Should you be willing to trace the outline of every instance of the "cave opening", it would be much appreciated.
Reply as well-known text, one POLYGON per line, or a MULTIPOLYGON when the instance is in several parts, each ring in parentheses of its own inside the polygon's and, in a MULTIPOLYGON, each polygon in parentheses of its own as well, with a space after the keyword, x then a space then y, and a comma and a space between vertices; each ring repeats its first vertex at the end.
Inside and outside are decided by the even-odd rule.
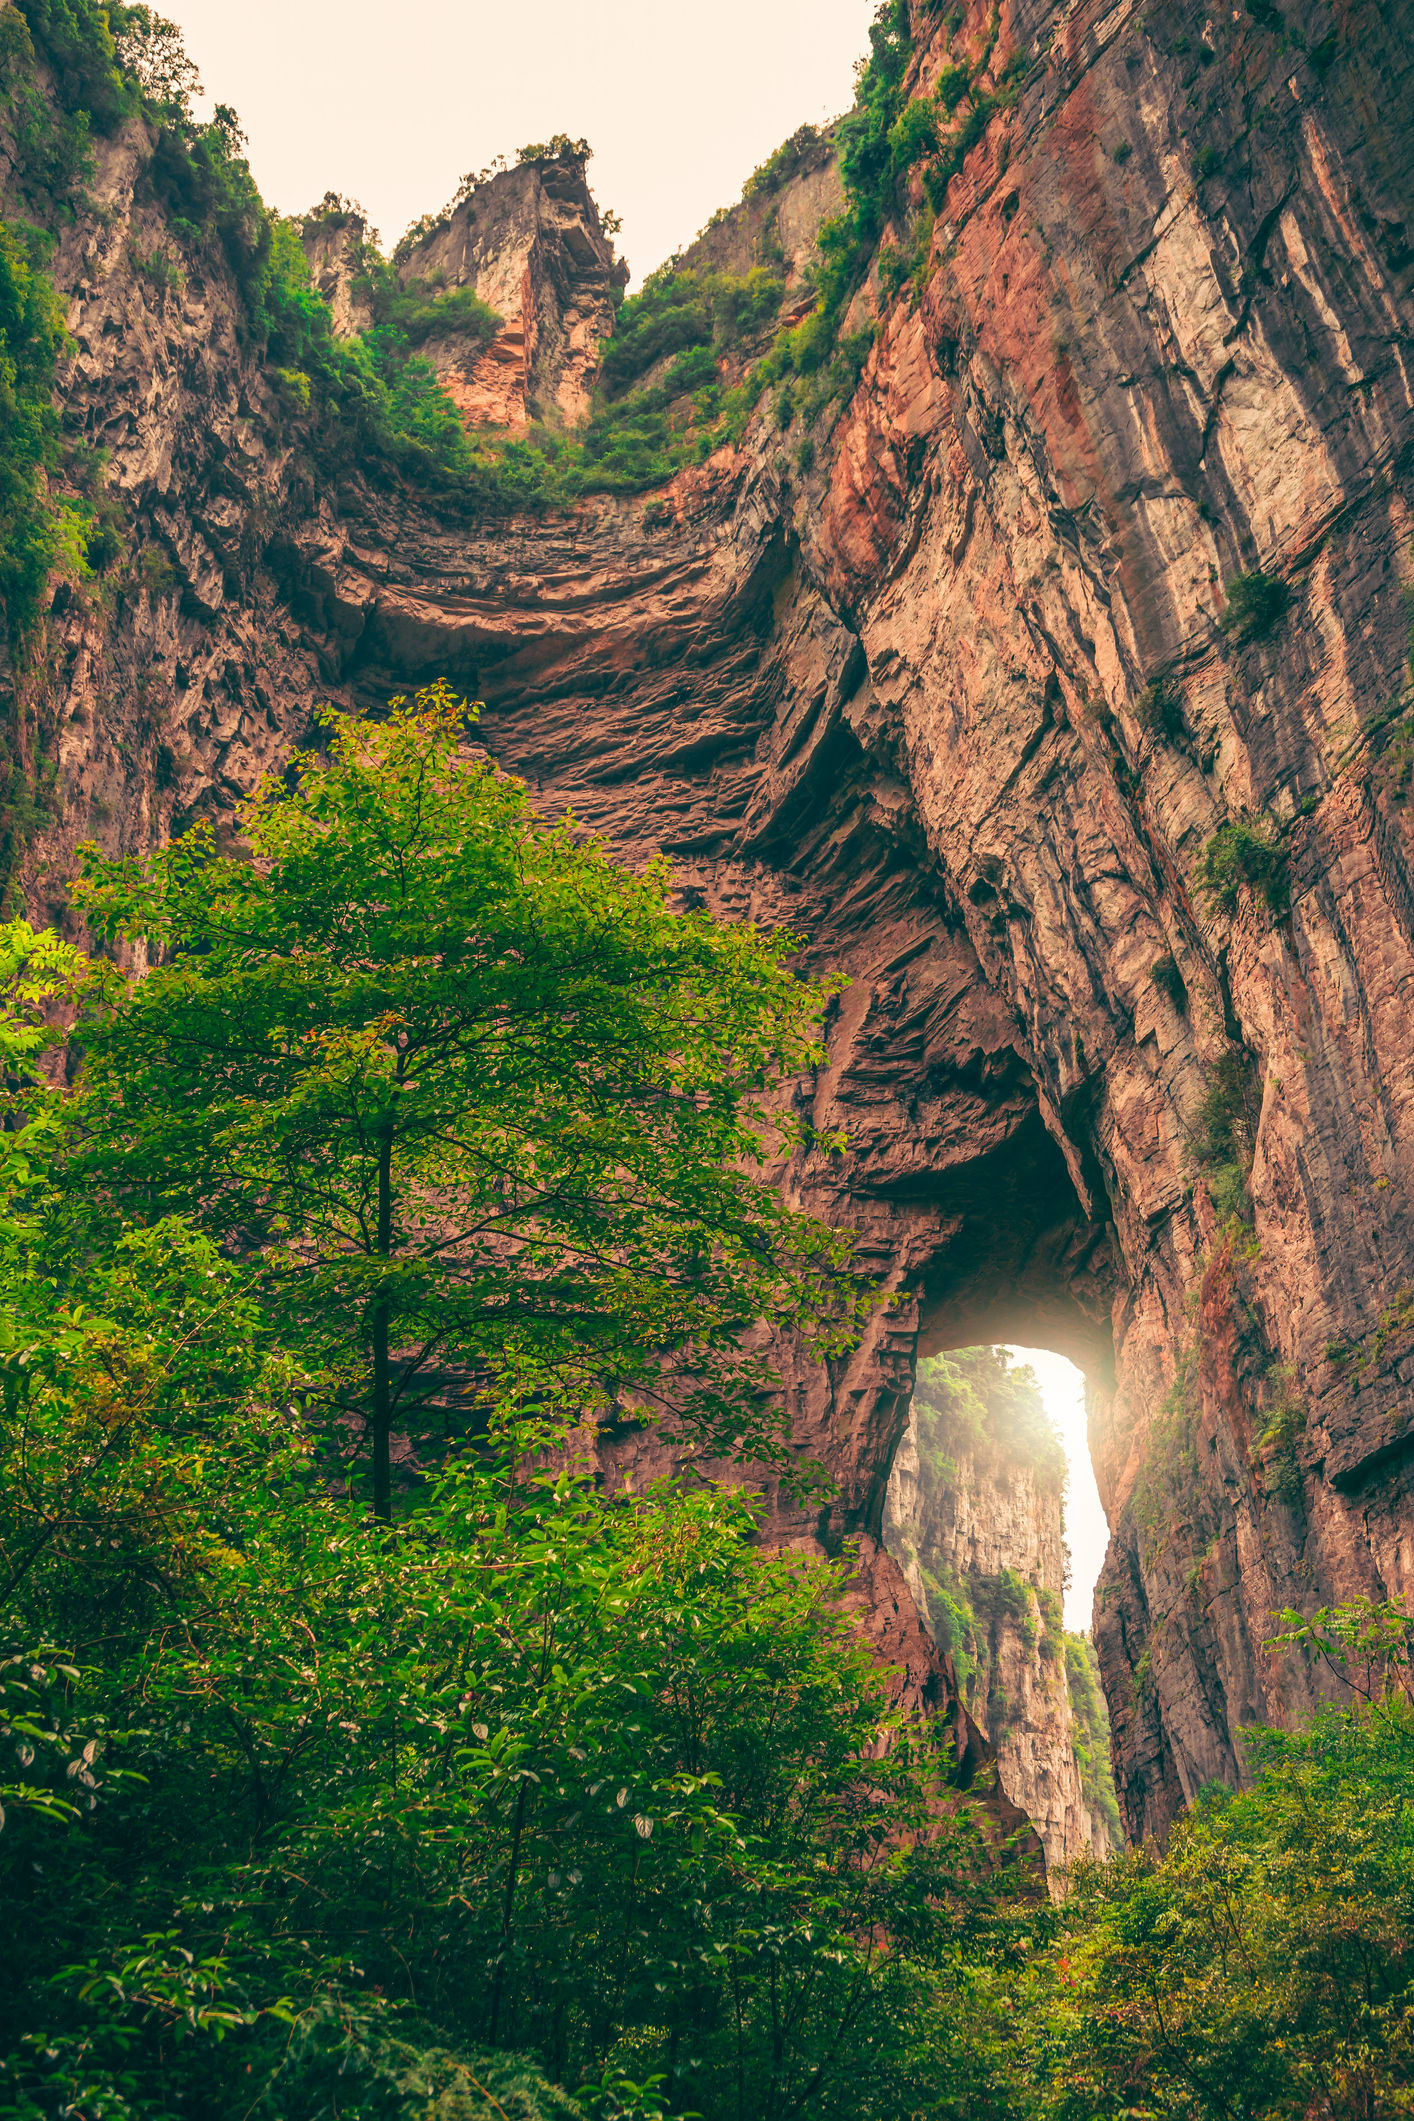
POLYGON ((951 1666, 951 1683, 972 1722, 993 1747, 1002 1793, 1031 1820, 1052 1866, 1063 1866, 1088 1853, 1101 1857, 1122 1838, 1109 1754, 1109 1727, 1092 1634, 1093 1595, 1109 1535, 1088 1450, 1086 1378, 1076 1364, 1050 1346, 1011 1342, 943 1348, 921 1359, 904 1431, 890 1471, 883 1516, 884 1545, 906 1580, 921 1624, 951 1666))
POLYGON ((1109 1527, 1098 1490, 1088 1437, 1087 1382, 1083 1371, 1067 1357, 1047 1347, 1011 1345, 1008 1352, 1015 1361, 1033 1370, 1046 1411, 1062 1440, 1066 1456, 1066 1484, 1063 1518, 1068 1564, 1064 1612, 1066 1629, 1087 1634, 1091 1630, 1094 1593, 1109 1539, 1109 1527))

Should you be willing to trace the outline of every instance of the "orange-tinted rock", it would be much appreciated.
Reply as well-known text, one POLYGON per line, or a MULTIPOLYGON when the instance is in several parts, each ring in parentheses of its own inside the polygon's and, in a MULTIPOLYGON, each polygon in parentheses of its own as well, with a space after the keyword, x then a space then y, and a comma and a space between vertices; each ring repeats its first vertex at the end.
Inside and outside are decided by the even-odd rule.
POLYGON ((587 416, 600 347, 612 328, 611 290, 627 276, 616 263, 587 185, 584 162, 570 154, 519 165, 487 179, 400 260, 401 276, 441 291, 468 288, 504 320, 501 331, 488 347, 454 332, 433 335, 420 347, 471 427, 522 428, 534 419, 572 425, 587 416))

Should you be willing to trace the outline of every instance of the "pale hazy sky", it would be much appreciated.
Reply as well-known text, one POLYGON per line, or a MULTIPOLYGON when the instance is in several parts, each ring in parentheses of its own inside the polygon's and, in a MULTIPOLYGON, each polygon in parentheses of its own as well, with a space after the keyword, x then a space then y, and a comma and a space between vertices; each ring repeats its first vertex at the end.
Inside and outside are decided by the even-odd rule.
POLYGON ((1079 1370, 1063 1358, 1047 1350, 1013 1347, 1010 1352, 1015 1360, 1029 1364, 1035 1373, 1046 1407, 1063 1438, 1070 1470, 1065 1508, 1066 1536, 1071 1554, 1072 1581, 1065 1600, 1065 1625, 1073 1631, 1090 1632, 1094 1587, 1104 1556, 1109 1531, 1097 1490, 1088 1446, 1083 1378, 1079 1370))
POLYGON ((211 99, 234 106, 248 135, 251 166, 268 204, 288 213, 304 211, 331 188, 361 200, 390 248, 409 221, 446 203, 462 174, 560 131, 589 139, 596 153, 588 174, 600 205, 623 215, 619 247, 638 279, 691 238, 717 207, 733 203, 751 170, 800 123, 835 116, 852 101, 854 63, 865 47, 875 0, 713 0, 706 6, 663 5, 663 0, 538 0, 531 4, 405 0, 396 8, 353 0, 157 0, 179 25, 211 99))

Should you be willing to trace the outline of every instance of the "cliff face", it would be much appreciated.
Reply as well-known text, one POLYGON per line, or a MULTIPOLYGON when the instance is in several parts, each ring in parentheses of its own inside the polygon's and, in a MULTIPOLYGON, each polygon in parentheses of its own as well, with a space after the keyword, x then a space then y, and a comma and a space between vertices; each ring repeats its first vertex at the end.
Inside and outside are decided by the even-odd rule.
MULTIPOLYGON (((13 748, 59 761, 50 824, 30 840, 21 880, 40 912, 56 907, 74 838, 140 845, 201 807, 219 813, 300 735, 321 696, 365 705, 440 673, 486 699, 485 740, 553 806, 568 802, 630 852, 659 844, 701 902, 811 929, 813 953, 850 972, 809 1108, 850 1135, 849 1157, 790 1174, 802 1198, 858 1227, 864 1260, 900 1299, 828 1376, 781 1361, 801 1439, 835 1468, 837 1499, 811 1518, 779 1511, 781 1537, 860 1546, 873 1627, 920 1697, 944 1706, 953 1688, 881 1543, 885 1492, 921 1352, 1002 1340, 1055 1346, 1087 1370, 1095 1463, 1114 1534, 1095 1613, 1127 1831, 1161 1831, 1200 1783, 1239 1776, 1238 1728, 1299 1711, 1323 1681, 1263 1650, 1274 1608, 1414 1588, 1414 1038, 1414 839, 1408 823, 1411 372, 1411 22, 1408 7, 1339 0, 1284 28, 1277 10, 1013 0, 998 16, 916 14, 912 84, 927 88, 960 53, 992 82, 1019 51, 1026 68, 963 155, 930 231, 918 188, 893 233, 920 248, 849 399, 784 438, 771 417, 649 499, 595 497, 561 513, 497 519, 395 471, 323 462, 317 436, 248 343, 230 273, 186 244, 152 177, 153 139, 140 125, 100 144, 92 210, 63 232, 54 266, 77 346, 63 383, 69 434, 105 447, 125 557, 96 588, 59 587, 38 667, 18 685, 13 748), (180 271, 161 282, 134 260, 161 250, 180 271)), ((479 253, 479 209, 430 239, 424 268, 476 289, 551 360, 549 394, 568 408, 588 382, 581 323, 601 297, 603 241, 587 195, 555 200, 565 276, 515 207, 503 308, 479 253)), ((528 380, 500 408, 514 424, 535 394, 528 380)))
POLYGON ((522 428, 535 419, 574 424, 587 416, 600 346, 613 329, 612 290, 626 278, 626 268, 617 268, 586 183, 584 160, 570 151, 497 174, 479 186, 441 222, 410 247, 401 263, 402 277, 441 290, 467 289, 501 317, 500 329, 487 347, 452 331, 431 336, 423 349, 444 387, 471 427, 522 428))
POLYGON ((966 1705, 994 1747, 1002 1789, 1034 1824, 1052 1868, 1109 1850, 1113 1795, 1103 1779, 1087 1793, 1081 1767, 1092 1768, 1087 1735, 1072 1706, 1069 1665, 1087 1646, 1067 1639, 1061 1622, 1066 1569, 1063 1523, 1064 1454, 1028 1374, 1010 1369, 1004 1350, 978 1349, 922 1365, 906 1431, 894 1460, 885 1499, 884 1536, 888 1551, 899 1561, 925 1626, 953 1661, 966 1705))

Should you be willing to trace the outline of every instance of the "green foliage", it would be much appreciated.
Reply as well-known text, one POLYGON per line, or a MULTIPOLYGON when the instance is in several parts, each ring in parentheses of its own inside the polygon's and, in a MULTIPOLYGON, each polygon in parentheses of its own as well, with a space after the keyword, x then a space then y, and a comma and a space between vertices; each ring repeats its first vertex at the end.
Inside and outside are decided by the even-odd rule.
POLYGON ((629 876, 570 819, 553 826, 533 814, 523 787, 459 752, 468 716, 443 687, 374 725, 331 716, 327 758, 297 757, 293 776, 266 783, 241 813, 249 858, 221 857, 205 824, 151 857, 108 862, 90 847, 76 896, 99 935, 143 937, 163 961, 133 989, 114 981, 84 1029, 83 1168, 127 1212, 187 1215, 219 1241, 261 1254, 266 1300, 292 1346, 343 1376, 343 1403, 372 1426, 376 1508, 387 1514, 389 1434, 445 1394, 448 1365, 461 1374, 464 1422, 516 1407, 618 1410, 624 1400, 727 1453, 789 1466, 782 1408, 769 1373, 741 1352, 741 1336, 760 1318, 792 1323, 822 1355, 847 1346, 861 1299, 844 1237, 789 1211, 753 1172, 805 1136, 762 1102, 762 1092, 817 1059, 823 988, 799 979, 786 962, 799 939, 668 912, 669 877, 660 865, 629 876))
POLYGON ((129 2121, 179 2114, 643 2121, 685 2108, 895 2121, 955 2097, 968 2076, 954 2000, 1016 1884, 950 1793, 947 1727, 890 1706, 891 1681, 856 1635, 849 1567, 760 1550, 752 1498, 699 1482, 612 1495, 587 1471, 543 1398, 493 1446, 442 1440, 396 1526, 372 1523, 352 1495, 337 1384, 361 1278, 360 1217, 392 1233, 362 1294, 407 1322, 410 1258, 422 1308, 470 1183, 447 1128, 501 1165, 482 1210, 517 1256, 479 1362, 518 1393, 542 1321, 567 1294, 593 1370, 640 1243, 653 1272, 685 1240, 697 1291, 771 1246, 742 1100, 768 1087, 784 1035, 793 1072, 817 1002, 756 934, 665 912, 662 878, 617 872, 572 830, 537 826, 514 785, 454 755, 458 720, 442 698, 378 727, 335 725, 332 755, 252 805, 246 862, 190 839, 149 863, 89 864, 93 915, 150 936, 154 969, 86 1022, 78 1094, 51 1086, 40 1065, 88 971, 75 951, 16 922, 0 936, 0 1039, 9 1085, 0 1178, 0 1730, 7 1785, 0 1837, 0 2103, 19 2116, 86 2112, 129 2121), (538 1237, 515 1248, 518 1142, 542 1192, 588 1202, 606 1159, 632 1179, 602 1210, 591 1270, 574 1268, 542 1202, 538 1237), (680 1177, 667 1226, 653 1211, 654 1157, 680 1177))
POLYGON ((1221 623, 1223 630, 1238 642, 1250 642, 1265 638, 1272 633, 1288 609, 1291 594, 1289 586, 1283 579, 1254 572, 1236 578, 1227 585, 1225 607, 1221 623))
POLYGON ((1113 1847, 1120 1847, 1123 1837, 1110 1760, 1110 1725, 1107 1705, 1099 1681, 1098 1663, 1093 1642, 1088 1635, 1067 1632, 1064 1637, 1065 1671, 1073 1721, 1072 1745, 1080 1776, 1082 1792, 1092 1814, 1104 1820, 1113 1847))
POLYGON ((914 97, 904 104, 888 133, 891 169, 896 179, 907 173, 920 159, 936 150, 938 144, 937 109, 933 99, 914 97))
MULTIPOLYGON (((450 336, 469 338, 483 347, 490 346, 505 321, 468 286, 446 289, 415 274, 403 279, 370 242, 365 241, 360 248, 356 288, 367 299, 376 329, 386 337, 382 343, 397 342, 402 348, 414 349, 430 338, 450 336)), ((351 210, 338 197, 332 197, 332 211, 346 221, 351 210)))
POLYGON ((1177 1375, 1156 1418, 1150 1421, 1130 1503, 1130 1515, 1147 1561, 1166 1550, 1176 1525, 1191 1523, 1199 1477, 1194 1397, 1196 1354, 1190 1348, 1181 1360, 1177 1375))
POLYGON ((56 556, 59 527, 58 511, 49 493, 47 475, 56 460, 58 423, 52 395, 56 363, 64 338, 62 315, 52 284, 42 267, 44 246, 38 232, 21 224, 0 222, 0 599, 11 644, 18 645, 38 616, 41 597, 56 556))
POLYGON ((943 1730, 889 1708, 887 1680, 854 1635, 846 1569, 759 1553, 749 1498, 699 1486, 613 1500, 575 1471, 453 1456, 397 1531, 375 1537, 329 1479, 331 1438, 301 1417, 317 1381, 281 1352, 246 1270, 176 1220, 104 1233, 80 1196, 48 1194, 31 1176, 24 1245, 8 1247, 0 1571, 12 1657, 0 1661, 0 1708, 37 1796, 13 1804, 0 1844, 0 1882, 12 1918, 0 1940, 0 2067, 18 2112, 329 2114, 369 2115, 572 2115, 542 2070, 604 2116, 657 2113, 652 2079, 667 2078, 674 2107, 787 2111, 805 2086, 831 2121, 898 2121, 948 2088, 955 2062, 934 2021, 1002 1891, 967 1815, 942 1810, 948 1761, 943 1730), (42 1649, 51 1621, 101 1647, 83 1663, 42 1649))
POLYGON ((1063 1444, 1047 1412, 1032 1371, 1025 1365, 1012 1365, 1004 1348, 982 1347, 924 1359, 919 1363, 914 1403, 920 1459, 930 1467, 940 1458, 970 1454, 989 1467, 1024 1466, 1034 1472, 1043 1486, 1054 1490, 1064 1482, 1066 1461, 1063 1444))
POLYGON ((1320 2112, 1346 2120, 1407 2110, 1414 2079, 1414 1825, 1409 1804, 1414 1728, 1407 1688, 1408 1621, 1392 1609, 1363 1607, 1295 1624, 1286 1640, 1311 1649, 1328 1644, 1351 1677, 1353 1635, 1398 1637, 1393 1685, 1352 1710, 1326 1710, 1292 1733, 1248 1733, 1255 1785, 1241 1796, 1214 1789, 1180 1821, 1162 1858, 1148 1850, 1082 1872, 1061 1915, 1062 1933, 1029 2001, 1037 2014, 1019 2019, 1031 2053, 1032 2112, 1061 2121, 1127 2112, 1194 2121, 1242 2114, 1273 2121, 1320 2112))
POLYGON ((743 199, 748 201, 772 197, 815 160, 825 141, 825 135, 815 125, 803 124, 755 170, 743 189, 743 199))
POLYGON ((1208 1168, 1233 1162, 1248 1167, 1253 1153, 1255 1118, 1250 1072, 1243 1054, 1229 1051, 1205 1070, 1205 1090, 1193 1118, 1190 1137, 1192 1154, 1199 1165, 1208 1168))
POLYGON ((625 391, 663 357, 691 348, 726 348, 767 326, 779 308, 785 286, 781 277, 760 266, 745 275, 670 266, 651 276, 637 295, 629 297, 620 307, 613 337, 604 353, 601 371, 602 384, 611 396, 625 391))
POLYGON ((519 165, 551 161, 570 161, 583 164, 592 158, 593 151, 588 139, 572 137, 563 132, 558 132, 545 142, 528 144, 520 149, 517 159, 519 165))
POLYGON ((1171 743, 1184 735, 1183 697, 1181 689, 1171 676, 1161 676, 1148 685, 1136 703, 1135 715, 1141 726, 1171 743))
POLYGON ((1205 1069, 1205 1089, 1190 1122, 1189 1153, 1194 1164, 1202 1171, 1218 1219, 1225 1224, 1235 1218, 1246 1219, 1248 1211, 1247 1180, 1252 1164, 1259 1107, 1246 1055, 1231 1050, 1205 1069))
POLYGON ((50 70, 60 103, 67 112, 84 111, 92 128, 102 134, 111 134, 137 107, 137 97, 119 69, 111 26, 125 23, 129 11, 120 6, 101 7, 92 0, 15 0, 25 21, 36 53, 50 70))
POLYGON ((965 65, 950 61, 943 67, 934 92, 940 109, 950 117, 971 88, 971 73, 965 65))
POLYGON ((1301 1505, 1304 1490, 1303 1475, 1297 1448, 1306 1427, 1309 1411, 1297 1392, 1295 1374, 1290 1365, 1275 1365, 1267 1374, 1258 1444, 1267 1490, 1294 1507, 1301 1505))
POLYGON ((36 49, 24 13, 14 5, 0 13, 0 101, 15 148, 15 163, 8 180, 17 203, 26 203, 29 213, 46 222, 73 217, 93 168, 89 115, 84 108, 71 109, 56 97, 57 85, 51 81, 48 91, 40 77, 36 49))
POLYGON ((1220 827, 1207 844, 1197 870, 1197 887, 1228 915, 1238 910, 1240 887, 1244 885, 1262 900, 1271 914, 1281 916, 1289 908, 1289 881, 1286 851, 1274 829, 1264 819, 1244 818, 1232 820, 1220 827))

